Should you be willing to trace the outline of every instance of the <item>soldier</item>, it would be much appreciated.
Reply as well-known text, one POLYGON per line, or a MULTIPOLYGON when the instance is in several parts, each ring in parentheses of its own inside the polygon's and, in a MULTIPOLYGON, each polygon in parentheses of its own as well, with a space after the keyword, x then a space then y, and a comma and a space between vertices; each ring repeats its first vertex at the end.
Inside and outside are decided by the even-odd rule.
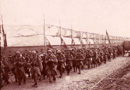
POLYGON ((106 59, 108 62, 109 58, 109 52, 107 47, 106 49, 106 59))
POLYGON ((47 60, 46 67, 47 75, 49 79, 49 82, 52 83, 52 77, 54 82, 56 81, 56 77, 54 77, 58 74, 57 73, 55 69, 56 64, 55 66, 56 62, 57 64, 57 59, 55 55, 53 54, 51 50, 49 50, 47 51, 46 62, 47 60))
POLYGON ((106 50, 107 49, 103 48, 103 61, 106 65, 106 59, 107 61, 106 54, 106 50))
MULTIPOLYGON (((122 57, 124 52, 123 51, 123 46, 119 46, 120 48, 120 55, 122 55, 122 57)), ((129 55, 130 57, 130 52, 129 55)))
POLYGON ((100 58, 102 64, 104 61, 104 53, 102 49, 100 49, 100 58))
POLYGON ((40 51, 40 54, 43 54, 44 52, 44 50, 42 48, 40 51))
POLYGON ((9 64, 7 58, 6 59, 4 55, 2 59, 3 67, 3 79, 6 84, 9 84, 9 70, 10 72, 9 64))
POLYGON ((93 52, 92 61, 93 67, 96 67, 97 61, 96 62, 97 58, 96 60, 97 54, 96 50, 98 49, 93 49, 92 52, 93 52))
POLYGON ((74 71, 74 72, 77 71, 76 64, 76 54, 77 54, 76 50, 72 50, 72 52, 71 52, 73 57, 72 64, 74 71))
POLYGON ((110 61, 111 57, 111 52, 109 46, 107 49, 107 53, 108 61, 110 61))
POLYGON ((57 70, 60 72, 60 76, 59 77, 61 78, 63 73, 65 69, 65 63, 64 65, 65 60, 65 56, 62 54, 60 50, 58 50, 56 55, 58 62, 57 70))
POLYGON ((102 61, 101 60, 101 51, 98 47, 97 53, 99 54, 97 55, 98 61, 98 65, 101 65, 102 61))
POLYGON ((4 78, 3 77, 5 72, 4 69, 4 65, 2 59, 3 61, 3 56, 1 54, 0 65, 0 77, 1 75, 0 80, 0 90, 3 86, 4 82, 4 78))
POLYGON ((47 75, 46 70, 46 66, 47 62, 46 59, 47 55, 44 53, 42 54, 40 54, 40 55, 42 62, 43 69, 41 73, 42 73, 43 77, 44 80, 46 75, 47 75))
POLYGON ((82 48, 81 51, 81 53, 83 57, 81 68, 82 69, 84 69, 85 64, 86 66, 85 54, 85 48, 82 48))
POLYGON ((65 55, 66 61, 66 66, 65 66, 67 73, 68 76, 72 68, 72 64, 73 56, 70 52, 69 50, 65 52, 67 53, 65 55))
POLYGON ((91 48, 89 52, 90 58, 89 60, 90 64, 91 69, 92 68, 94 60, 93 62, 93 58, 94 54, 92 49, 91 48))
POLYGON ((90 66, 90 51, 88 50, 86 50, 86 52, 85 59, 89 70, 90 66))
POLYGON ((34 80, 34 85, 31 86, 37 87, 38 86, 38 82, 37 79, 38 81, 38 76, 41 77, 42 65, 42 63, 39 57, 36 52, 37 51, 32 51, 32 57, 33 55, 32 64, 32 77, 34 80))
POLYGON ((115 59, 118 55, 118 48, 116 46, 114 49, 115 59))
POLYGON ((15 63, 16 67, 15 66, 17 74, 18 80, 18 85, 21 85, 22 79, 24 84, 25 82, 26 84, 26 76, 24 68, 25 63, 25 59, 23 58, 21 53, 18 51, 16 53, 16 59, 15 57, 16 65, 15 63))
POLYGON ((83 64, 82 60, 83 62, 83 55, 82 55, 80 50, 77 50, 76 59, 76 68, 79 70, 78 74, 81 74, 81 67, 83 64))
POLYGON ((28 76, 30 79, 31 75, 31 71, 30 73, 31 67, 31 60, 29 56, 29 55, 28 51, 27 53, 25 53, 23 57, 24 57, 25 61, 26 62, 24 67, 25 71, 25 72, 28 76))
POLYGON ((95 56, 96 65, 100 65, 100 61, 99 54, 99 49, 96 49, 95 52, 96 55, 95 56))

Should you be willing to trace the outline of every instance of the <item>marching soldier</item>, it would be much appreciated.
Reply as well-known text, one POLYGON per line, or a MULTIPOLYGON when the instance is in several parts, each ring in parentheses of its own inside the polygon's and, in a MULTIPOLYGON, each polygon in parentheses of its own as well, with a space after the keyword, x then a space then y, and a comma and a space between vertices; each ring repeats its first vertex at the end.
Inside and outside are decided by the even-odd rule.
POLYGON ((33 56, 32 65, 32 76, 34 80, 34 85, 31 86, 37 87, 38 85, 38 81, 36 80, 40 79, 37 77, 41 77, 41 72, 43 68, 42 69, 42 64, 41 60, 37 54, 36 51, 32 51, 33 56))
POLYGON ((25 63, 25 59, 23 58, 21 53, 18 51, 16 52, 15 63, 16 67, 15 68, 17 73, 18 81, 18 85, 21 85, 22 79, 24 84, 25 82, 26 84, 26 76, 24 68, 25 63))
POLYGON ((93 49, 92 52, 93 52, 92 61, 93 67, 96 67, 97 61, 96 57, 97 57, 96 49, 93 49))
POLYGON ((99 54, 99 49, 96 49, 95 52, 96 56, 95 57, 96 65, 100 65, 100 61, 99 54))
POLYGON ((0 77, 1 75, 0 80, 0 90, 3 86, 4 81, 3 83, 4 79, 3 81, 4 78, 3 77, 5 72, 4 69, 4 65, 2 61, 2 57, 3 58, 1 54, 0 65, 0 77))
POLYGON ((56 55, 58 62, 57 70, 60 72, 60 76, 59 77, 61 78, 63 73, 65 69, 65 63, 64 65, 65 60, 65 56, 62 54, 60 50, 58 50, 56 55))
POLYGON ((65 52, 67 53, 65 55, 66 61, 66 68, 65 66, 67 73, 68 76, 72 68, 72 64, 73 56, 70 52, 69 50, 65 52))
POLYGON ((90 66, 91 63, 90 62, 90 56, 91 58, 90 52, 91 51, 87 50, 86 51, 85 59, 89 70, 90 66))
POLYGON ((105 65, 106 63, 106 59, 107 61, 106 54, 106 49, 107 48, 103 47, 103 61, 105 65))
POLYGON ((102 64, 104 61, 104 53, 102 49, 100 49, 100 58, 102 64))
POLYGON ((71 53, 73 57, 72 61, 72 65, 74 72, 77 71, 76 66, 76 53, 77 55, 76 49, 72 49, 71 53))
POLYGON ((40 54, 40 55, 42 62, 43 69, 41 73, 42 73, 43 77, 43 79, 45 79, 46 73, 46 66, 47 62, 46 59, 47 55, 44 53, 42 54, 40 54))
POLYGON ((57 66, 57 70, 60 72, 60 76, 59 77, 61 78, 64 71, 66 68, 67 74, 68 76, 73 66, 75 72, 76 71, 78 70, 78 74, 82 73, 81 72, 81 67, 87 64, 88 68, 92 67, 94 64, 94 68, 96 65, 100 65, 103 61, 103 63, 107 63, 105 62, 112 59, 110 58, 114 58, 118 55, 122 54, 122 47, 119 46, 115 47, 102 47, 97 49, 93 49, 87 50, 85 48, 76 50, 76 49, 69 50, 62 52, 61 51, 57 49, 57 52, 53 52, 52 50, 48 50, 46 55, 43 51, 42 49, 40 55, 38 55, 38 51, 29 51, 29 53, 26 49, 25 53, 21 54, 18 50, 14 56, 9 56, 8 59, 4 57, 3 56, 0 62, 1 68, 0 67, 1 76, 0 80, 2 84, 1 84, 0 88, 2 87, 3 83, 9 84, 9 72, 11 69, 14 74, 17 81, 18 79, 18 83, 20 86, 23 80, 23 83, 26 83, 26 72, 29 76, 32 75, 34 82, 33 86, 37 87, 39 78, 41 78, 41 74, 43 74, 43 78, 46 74, 49 79, 49 80, 51 83, 53 78, 54 82, 56 81, 56 77, 55 76, 57 75, 56 68, 57 66), (12 63, 12 67, 10 67, 11 65, 12 63), (32 73, 31 75, 30 72, 32 73), (29 70, 31 69, 31 71, 29 70))
POLYGON ((89 51, 90 59, 89 58, 90 65, 91 69, 94 61, 93 60, 93 58, 94 54, 92 49, 90 49, 89 51))
POLYGON ((9 84, 9 70, 10 72, 9 64, 7 58, 6 59, 4 55, 1 62, 2 66, 3 70, 2 69, 3 73, 3 79, 6 84, 9 84))
POLYGON ((78 74, 81 74, 81 67, 83 64, 82 60, 83 62, 83 56, 80 51, 81 50, 77 50, 76 59, 76 67, 79 71, 78 74))
POLYGON ((57 59, 55 55, 53 54, 51 50, 48 50, 47 53, 46 61, 47 61, 46 67, 47 75, 49 79, 49 82, 52 83, 52 78, 54 82, 56 81, 56 77, 55 77, 57 74, 56 69, 57 59))

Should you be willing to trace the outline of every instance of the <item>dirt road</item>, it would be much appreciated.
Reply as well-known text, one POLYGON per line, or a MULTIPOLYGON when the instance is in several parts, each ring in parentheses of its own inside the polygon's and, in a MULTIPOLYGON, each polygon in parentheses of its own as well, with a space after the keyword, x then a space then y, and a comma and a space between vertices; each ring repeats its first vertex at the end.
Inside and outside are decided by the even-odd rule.
MULTIPOLYGON (((112 62, 107 62, 106 64, 102 64, 102 65, 95 68, 89 69, 90 70, 86 69, 85 69, 81 71, 81 74, 77 74, 76 72, 71 72, 71 73, 68 77, 65 73, 64 76, 62 78, 58 78, 56 82, 57 83, 53 83, 51 84, 47 81, 49 80, 42 80, 39 84, 37 88, 32 87, 33 81, 31 80, 27 80, 27 83, 24 85, 19 86, 15 83, 11 83, 8 85, 2 88, 2 90, 92 90, 96 88, 99 84, 101 82, 106 78, 112 74, 112 73, 117 72, 117 71, 122 69, 129 65, 130 65, 130 57, 117 57, 117 58, 111 61, 112 62)), ((98 90, 97 88, 96 90, 98 90)))
POLYGON ((126 66, 126 67, 121 69, 117 71, 116 71, 104 79, 96 85, 93 89, 94 90, 130 90, 130 65, 126 66))

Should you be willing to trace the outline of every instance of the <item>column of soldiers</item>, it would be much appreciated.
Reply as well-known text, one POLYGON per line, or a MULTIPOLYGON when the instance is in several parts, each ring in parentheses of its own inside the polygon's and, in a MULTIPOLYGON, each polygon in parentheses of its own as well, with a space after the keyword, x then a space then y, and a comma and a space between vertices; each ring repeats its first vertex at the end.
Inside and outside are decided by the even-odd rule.
POLYGON ((77 74, 81 74, 81 70, 85 68, 89 68, 88 69, 96 67, 101 65, 102 64, 108 62, 106 61, 110 61, 118 56, 122 55, 124 53, 122 53, 123 51, 121 46, 118 46, 114 47, 107 47, 93 48, 85 49, 87 48, 75 49, 75 48, 70 50, 70 49, 62 51, 58 50, 54 51, 49 49, 46 53, 42 52, 34 51, 36 50, 31 51, 27 51, 27 49, 24 53, 17 51, 13 56, 9 55, 8 57, 1 55, 2 56, 0 61, 1 69, 0 67, 1 76, 0 83, 1 81, 0 87, 2 87, 5 85, 9 84, 10 82, 9 83, 10 74, 13 74, 15 78, 14 78, 16 83, 18 83, 18 85, 25 84, 27 79, 32 79, 34 80, 34 84, 32 86, 36 87, 38 86, 38 82, 43 80, 44 79, 48 79, 50 83, 55 82, 57 78, 57 75, 59 78, 63 78, 62 77, 65 72, 68 76, 72 71, 77 72, 79 73, 77 74))

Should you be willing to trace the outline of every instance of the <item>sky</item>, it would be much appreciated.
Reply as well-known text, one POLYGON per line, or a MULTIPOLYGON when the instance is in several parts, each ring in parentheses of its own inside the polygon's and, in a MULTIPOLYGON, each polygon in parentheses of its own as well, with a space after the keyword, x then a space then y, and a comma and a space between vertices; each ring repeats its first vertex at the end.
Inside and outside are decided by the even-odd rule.
POLYGON ((43 25, 43 23, 44 19, 46 24, 59 25, 66 28, 71 28, 75 30, 79 30, 81 31, 97 33, 101 34, 105 34, 106 30, 107 30, 110 35, 119 36, 130 37, 130 0, 0 0, 1 1, 0 3, 1 5, 0 9, 3 20, 4 25, 43 25))

